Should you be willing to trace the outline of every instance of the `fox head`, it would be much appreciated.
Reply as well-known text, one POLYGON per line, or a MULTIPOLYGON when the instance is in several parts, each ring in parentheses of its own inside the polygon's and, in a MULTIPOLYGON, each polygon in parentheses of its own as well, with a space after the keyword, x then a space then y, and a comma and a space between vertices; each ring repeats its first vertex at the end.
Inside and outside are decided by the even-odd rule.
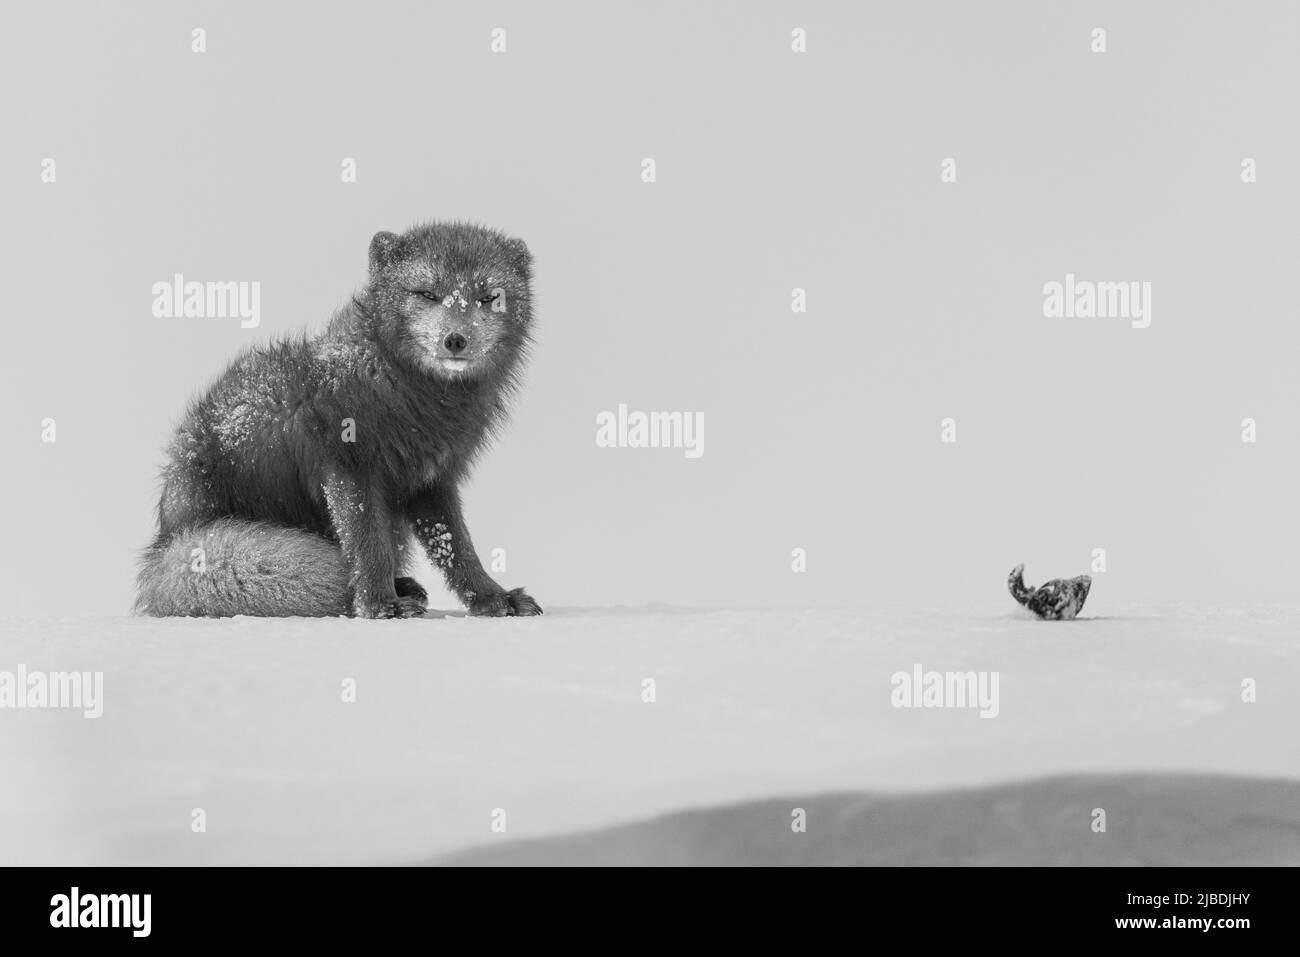
POLYGON ((509 375, 525 355, 530 340, 531 310, 531 256, 524 242, 491 229, 467 223, 426 223, 401 234, 378 232, 369 247, 369 298, 384 329, 384 340, 392 344, 402 358, 435 377, 453 381, 509 375))

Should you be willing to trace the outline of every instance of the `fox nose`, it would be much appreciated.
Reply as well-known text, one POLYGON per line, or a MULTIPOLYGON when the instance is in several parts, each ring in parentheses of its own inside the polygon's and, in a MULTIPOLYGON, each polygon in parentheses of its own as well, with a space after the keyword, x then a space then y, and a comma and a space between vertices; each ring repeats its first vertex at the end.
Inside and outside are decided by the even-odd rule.
POLYGON ((468 342, 465 336, 459 333, 451 333, 445 337, 443 344, 447 351, 452 355, 459 355, 467 348, 468 342))

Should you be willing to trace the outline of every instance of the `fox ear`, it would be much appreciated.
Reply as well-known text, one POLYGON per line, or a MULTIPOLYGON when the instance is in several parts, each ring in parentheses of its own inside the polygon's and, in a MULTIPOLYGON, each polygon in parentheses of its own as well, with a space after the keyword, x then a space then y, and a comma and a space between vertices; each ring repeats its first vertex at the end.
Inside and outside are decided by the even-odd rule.
POLYGON ((369 246, 369 267, 372 274, 376 272, 391 261, 399 241, 399 237, 392 232, 382 231, 375 234, 369 246))
POLYGON ((524 241, 517 238, 509 238, 505 243, 510 263, 525 280, 532 280, 532 255, 524 241))

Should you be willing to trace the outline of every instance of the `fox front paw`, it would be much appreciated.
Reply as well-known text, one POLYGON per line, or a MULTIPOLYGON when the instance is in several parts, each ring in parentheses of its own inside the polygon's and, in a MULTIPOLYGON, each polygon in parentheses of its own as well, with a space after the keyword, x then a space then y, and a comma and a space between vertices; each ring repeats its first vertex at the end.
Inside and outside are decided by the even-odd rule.
POLYGON ((541 606, 520 587, 506 592, 477 597, 468 603, 469 614, 473 616, 501 617, 510 616, 534 616, 543 614, 541 606))
POLYGON ((427 603, 418 596, 404 595, 391 598, 383 598, 372 601, 357 600, 354 604, 355 615, 360 618, 378 619, 409 618, 422 617, 427 609, 427 603))

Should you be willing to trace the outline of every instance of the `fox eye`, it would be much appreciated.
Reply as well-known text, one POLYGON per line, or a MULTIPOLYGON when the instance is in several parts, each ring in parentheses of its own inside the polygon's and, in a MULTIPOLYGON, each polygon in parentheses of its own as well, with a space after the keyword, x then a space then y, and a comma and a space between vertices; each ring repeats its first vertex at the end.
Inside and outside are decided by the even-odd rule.
POLYGON ((426 300, 433 302, 442 302, 443 297, 431 290, 418 290, 415 294, 426 300))
POLYGON ((500 291, 496 291, 479 297, 476 301, 481 305, 487 305, 496 301, 500 296, 500 291))

